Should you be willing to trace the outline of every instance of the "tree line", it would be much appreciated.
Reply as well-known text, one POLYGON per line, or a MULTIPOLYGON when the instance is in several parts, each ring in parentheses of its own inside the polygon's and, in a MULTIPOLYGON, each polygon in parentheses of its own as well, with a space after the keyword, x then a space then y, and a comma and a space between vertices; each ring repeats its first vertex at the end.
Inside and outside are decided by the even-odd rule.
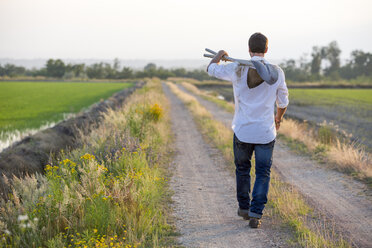
POLYGON ((156 64, 152 63, 147 64, 142 70, 134 70, 129 67, 121 67, 118 59, 114 59, 113 64, 100 62, 90 65, 85 65, 84 63, 78 64, 66 64, 60 59, 49 59, 44 67, 40 69, 27 69, 21 66, 18 66, 11 64, 0 65, 0 76, 16 77, 19 76, 27 76, 36 77, 40 76, 49 78, 64 79, 131 79, 149 77, 157 77, 163 79, 170 77, 180 77, 193 78, 199 80, 205 80, 210 78, 204 69, 187 70, 183 68, 170 69, 166 69, 162 67, 157 67, 156 64))
MULTIPOLYGON (((183 68, 169 69, 158 67, 153 63, 149 63, 141 70, 134 70, 129 67, 121 67, 118 59, 115 59, 112 64, 103 62, 90 65, 80 64, 65 64, 61 59, 49 59, 44 67, 40 69, 29 69, 11 64, 0 65, 0 77, 6 76, 10 77, 25 76, 37 77, 40 76, 49 78, 64 79, 131 79, 149 77, 157 77, 164 79, 171 77, 180 77, 193 78, 199 80, 204 80, 211 79, 204 69, 187 70, 183 68)), ((288 80, 299 82, 309 81, 330 80, 336 81, 341 79, 348 80, 360 78, 372 80, 372 53, 364 52, 360 50, 356 50, 352 51, 350 57, 344 65, 341 65, 340 57, 341 51, 336 41, 333 41, 325 46, 313 46, 311 54, 311 61, 304 56, 297 60, 291 59, 287 60, 280 64, 285 72, 286 78, 288 80)))
POLYGON ((309 62, 304 55, 297 60, 291 59, 287 60, 279 66, 285 71, 286 78, 290 80, 299 82, 308 81, 318 81, 323 79, 336 81, 341 79, 348 80, 360 78, 367 78, 372 79, 372 53, 364 52, 361 50, 356 50, 352 51, 350 57, 344 65, 341 65, 340 55, 341 51, 336 41, 332 41, 327 46, 313 46, 311 54, 311 59, 309 62))

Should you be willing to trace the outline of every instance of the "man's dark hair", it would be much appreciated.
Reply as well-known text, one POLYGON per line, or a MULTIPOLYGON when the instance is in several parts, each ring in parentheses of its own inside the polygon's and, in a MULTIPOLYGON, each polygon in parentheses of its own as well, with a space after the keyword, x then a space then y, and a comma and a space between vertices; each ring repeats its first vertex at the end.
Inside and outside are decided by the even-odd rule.
POLYGON ((268 41, 267 37, 262 34, 263 33, 255 32, 249 39, 249 43, 248 41, 249 47, 251 52, 256 53, 265 53, 265 51, 268 45, 268 41))

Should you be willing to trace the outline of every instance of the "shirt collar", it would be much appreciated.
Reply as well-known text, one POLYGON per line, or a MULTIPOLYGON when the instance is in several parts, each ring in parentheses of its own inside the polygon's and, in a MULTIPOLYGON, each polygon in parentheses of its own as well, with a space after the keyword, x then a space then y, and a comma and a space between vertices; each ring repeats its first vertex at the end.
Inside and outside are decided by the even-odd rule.
POLYGON ((268 61, 263 57, 258 56, 254 56, 250 59, 255 61, 258 60, 262 60, 266 62, 268 61))

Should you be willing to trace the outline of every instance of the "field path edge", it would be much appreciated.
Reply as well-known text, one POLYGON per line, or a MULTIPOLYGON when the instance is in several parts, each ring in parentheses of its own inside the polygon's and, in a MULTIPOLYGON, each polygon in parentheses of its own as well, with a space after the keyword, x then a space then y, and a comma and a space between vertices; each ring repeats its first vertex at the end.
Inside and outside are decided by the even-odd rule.
POLYGON ((224 164, 224 161, 218 151, 205 143, 191 115, 184 104, 170 90, 167 85, 163 84, 163 89, 171 104, 171 110, 172 130, 175 135, 175 147, 176 153, 171 168, 173 175, 170 184, 174 192, 174 212, 177 228, 181 234, 180 239, 181 244, 187 247, 261 247, 265 248, 272 247, 285 247, 285 242, 272 241, 275 235, 269 228, 264 226, 260 229, 252 229, 248 226, 248 222, 237 216, 237 207, 235 191, 235 180, 224 164))
MULTIPOLYGON (((372 241, 372 198, 366 185, 350 178, 339 172, 325 168, 316 162, 305 156, 301 156, 294 153, 287 147, 279 141, 275 143, 274 153, 273 166, 279 173, 284 180, 292 185, 301 192, 316 210, 321 213, 326 217, 326 221, 334 222, 335 228, 343 234, 343 236, 357 247, 371 247, 372 241)), ((187 90, 182 85, 176 84, 181 90, 195 97, 213 116, 217 120, 230 127, 233 115, 222 109, 215 104, 187 90)))

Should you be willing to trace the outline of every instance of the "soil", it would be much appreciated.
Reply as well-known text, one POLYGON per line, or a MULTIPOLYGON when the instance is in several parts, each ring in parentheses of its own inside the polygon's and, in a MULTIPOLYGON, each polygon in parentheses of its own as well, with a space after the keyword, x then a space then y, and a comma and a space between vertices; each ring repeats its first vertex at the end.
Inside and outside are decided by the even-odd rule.
POLYGON ((179 242, 184 246, 189 247, 286 247, 285 235, 272 229, 269 221, 264 220, 261 229, 250 229, 247 221, 237 215, 237 205, 235 189, 235 179, 226 168, 226 163, 218 151, 207 144, 204 140, 185 105, 173 94, 167 86, 163 85, 164 91, 171 103, 171 110, 172 130, 175 135, 175 144, 176 154, 171 168, 173 175, 171 182, 171 186, 174 192, 174 214, 176 218, 176 225, 181 235, 179 242))
MULTIPOLYGON (((288 149, 279 139, 275 144, 274 153, 273 166, 277 172, 281 175, 282 179, 295 187, 306 198, 309 203, 317 212, 322 214, 326 222, 331 222, 335 229, 342 234, 343 237, 357 247, 372 247, 372 192, 367 186, 362 183, 356 181, 342 173, 332 170, 312 160, 308 157, 298 155, 288 149)), ((180 85, 178 85, 180 89, 196 97, 199 102, 211 112, 214 118, 222 122, 230 128, 233 115, 223 110, 213 103, 206 100, 188 91, 180 85)))

